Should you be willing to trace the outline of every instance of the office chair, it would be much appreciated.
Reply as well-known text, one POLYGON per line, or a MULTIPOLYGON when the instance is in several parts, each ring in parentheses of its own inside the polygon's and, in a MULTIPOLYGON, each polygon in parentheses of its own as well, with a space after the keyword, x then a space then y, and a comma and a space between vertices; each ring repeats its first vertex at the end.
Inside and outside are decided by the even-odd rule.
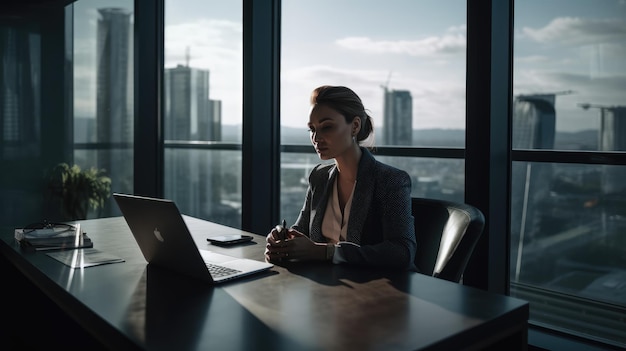
POLYGON ((484 216, 480 210, 468 204, 425 198, 412 198, 412 213, 414 217, 417 243, 417 249, 415 263, 420 273, 455 282, 460 282, 464 271, 476 244, 483 230, 485 222, 484 216))

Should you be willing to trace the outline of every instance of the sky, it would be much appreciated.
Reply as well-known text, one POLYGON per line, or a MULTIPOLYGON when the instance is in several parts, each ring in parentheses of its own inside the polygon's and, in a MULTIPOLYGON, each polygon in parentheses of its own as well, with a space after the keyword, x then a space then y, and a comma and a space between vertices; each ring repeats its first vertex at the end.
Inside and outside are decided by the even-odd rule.
MULTIPOLYGON (((281 38, 281 124, 306 129, 310 107, 309 96, 314 87, 325 84, 348 86, 359 94, 377 126, 382 126, 383 88, 410 91, 413 98, 413 127, 417 129, 432 128, 463 129, 465 116, 466 0, 393 0, 379 1, 357 0, 283 0, 281 38)), ((579 103, 590 103, 602 106, 626 106, 626 0, 516 0, 514 52, 514 95, 556 93, 557 130, 572 131, 598 128, 599 110, 582 110, 579 103)), ((223 101, 223 124, 240 124, 242 112, 242 48, 241 1, 203 0, 166 0, 165 68, 185 64, 187 51, 190 67, 210 70, 210 98, 223 101)), ((95 48, 96 8, 118 6, 132 8, 132 0, 101 1, 76 2, 75 36, 76 116, 95 109, 95 73, 93 69, 95 48)))

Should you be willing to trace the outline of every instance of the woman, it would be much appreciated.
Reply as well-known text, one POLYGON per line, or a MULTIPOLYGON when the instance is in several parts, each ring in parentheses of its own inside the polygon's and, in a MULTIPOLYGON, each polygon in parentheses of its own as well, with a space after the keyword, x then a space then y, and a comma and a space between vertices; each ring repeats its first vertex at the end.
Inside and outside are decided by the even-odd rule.
POLYGON ((296 222, 291 228, 280 231, 273 229, 268 235, 265 256, 268 261, 277 262, 284 259, 329 261, 341 263, 408 269, 413 269, 416 246, 413 217, 411 213, 411 180, 406 172, 376 161, 370 152, 359 144, 373 133, 372 119, 366 112, 360 98, 350 88, 339 86, 321 86, 313 91, 311 99, 312 107, 308 124, 312 143, 321 160, 334 159, 334 164, 318 165, 310 173, 309 184, 304 205, 296 222))

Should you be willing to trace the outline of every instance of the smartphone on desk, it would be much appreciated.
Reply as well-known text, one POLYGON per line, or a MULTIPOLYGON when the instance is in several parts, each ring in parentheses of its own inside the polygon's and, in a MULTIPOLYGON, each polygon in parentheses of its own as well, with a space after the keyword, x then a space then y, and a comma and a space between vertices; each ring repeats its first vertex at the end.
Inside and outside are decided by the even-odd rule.
POLYGON ((254 237, 247 235, 231 234, 229 235, 224 235, 209 237, 208 236, 207 241, 214 245, 223 246, 227 246, 251 241, 254 237))

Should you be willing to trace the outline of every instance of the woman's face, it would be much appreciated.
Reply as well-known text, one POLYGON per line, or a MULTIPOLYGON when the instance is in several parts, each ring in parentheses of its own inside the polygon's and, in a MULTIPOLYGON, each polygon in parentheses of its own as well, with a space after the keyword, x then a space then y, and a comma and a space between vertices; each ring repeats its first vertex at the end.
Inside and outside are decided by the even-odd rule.
POLYGON ((308 125, 310 132, 311 141, 317 153, 322 160, 327 160, 335 158, 342 155, 345 151, 354 146, 353 143, 353 131, 358 128, 359 118, 355 118, 352 123, 347 123, 344 116, 337 111, 325 105, 314 105, 311 111, 308 125))

